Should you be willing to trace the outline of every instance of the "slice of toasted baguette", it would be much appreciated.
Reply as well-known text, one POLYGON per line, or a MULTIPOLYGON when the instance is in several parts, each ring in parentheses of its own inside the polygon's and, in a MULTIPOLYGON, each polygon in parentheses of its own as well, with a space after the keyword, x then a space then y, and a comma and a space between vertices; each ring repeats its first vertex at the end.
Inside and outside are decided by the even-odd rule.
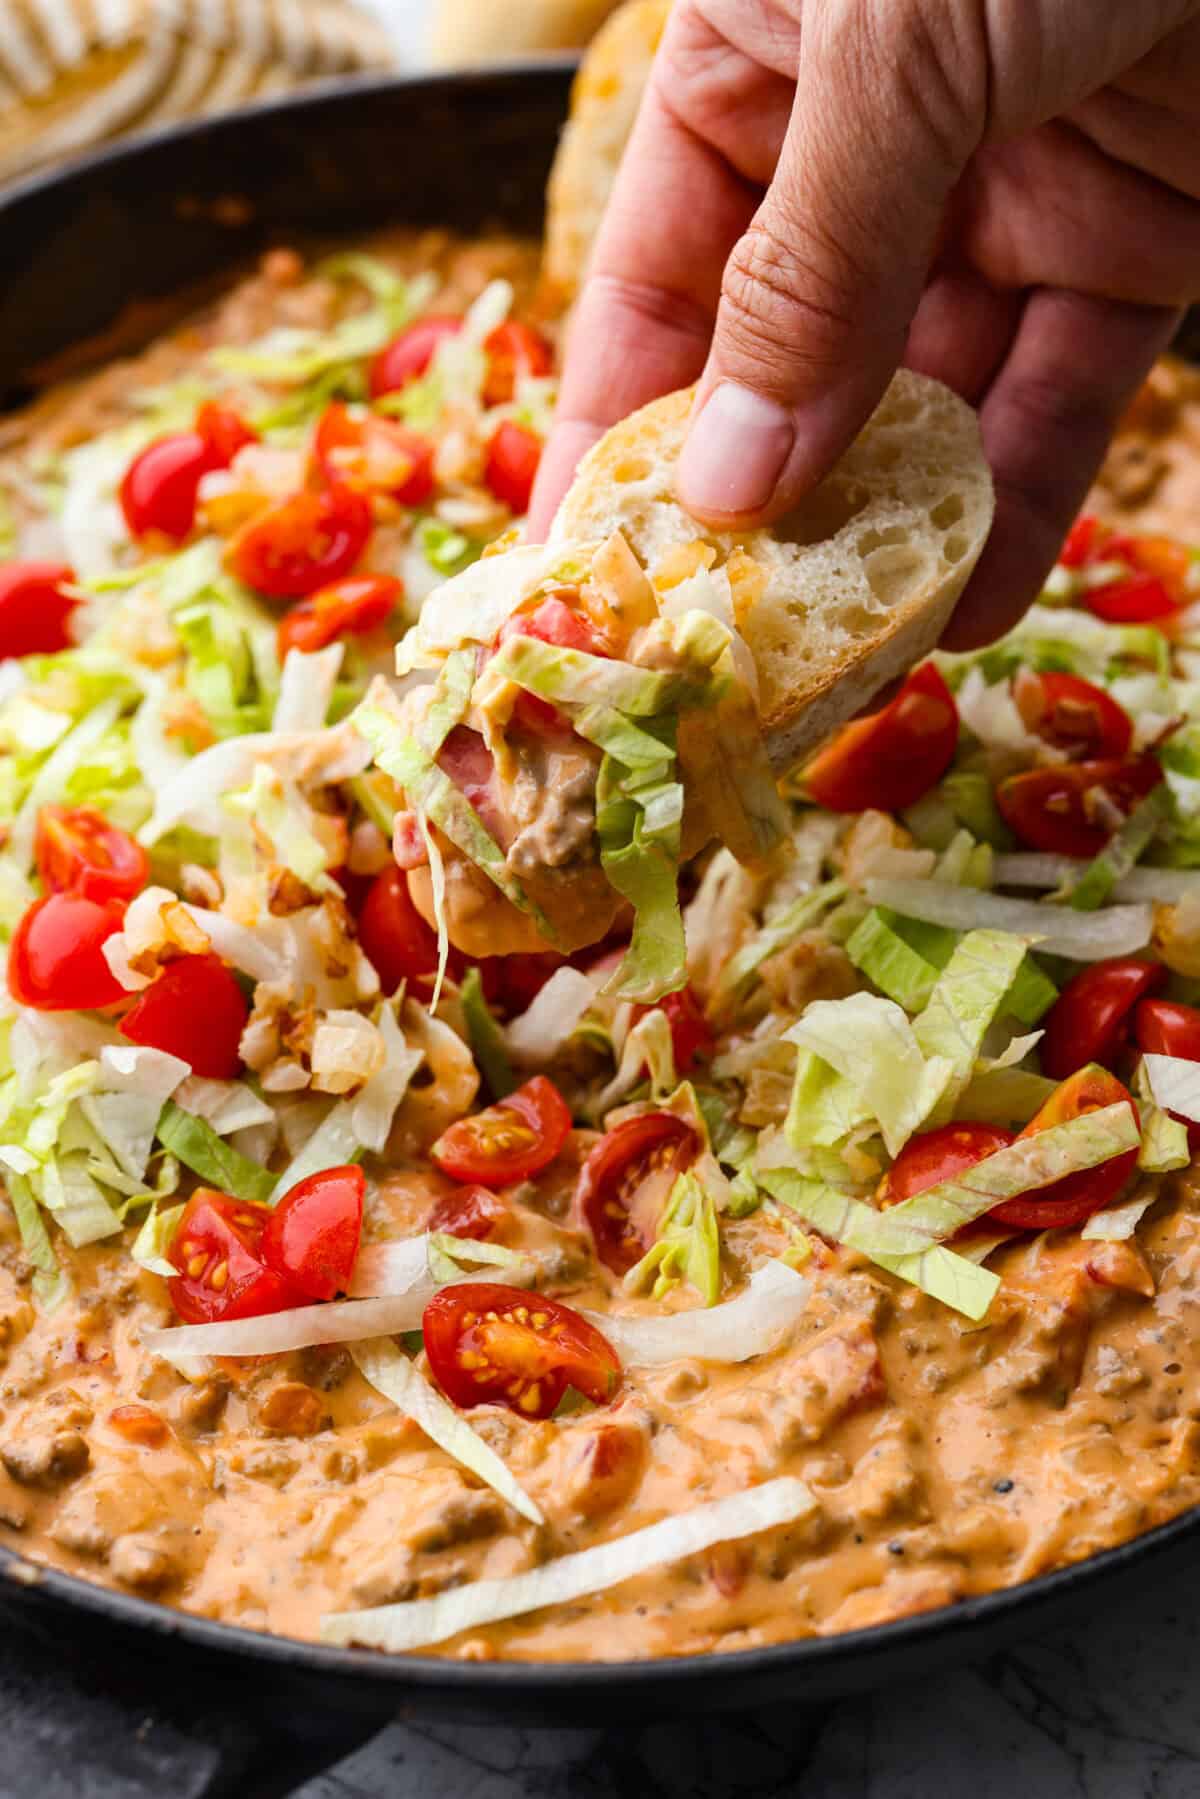
POLYGON ((552 312, 564 311, 573 301, 583 281, 595 239, 637 111, 669 9, 670 0, 629 0, 603 25, 585 55, 572 87, 570 109, 548 183, 546 237, 543 265, 542 303, 552 312))
POLYGON ((770 528, 732 533, 711 532, 687 513, 673 495, 676 466, 685 436, 692 396, 687 390, 653 402, 612 428, 585 457, 554 521, 549 541, 602 538, 620 529, 660 591, 686 573, 687 546, 730 569, 735 615, 758 669, 760 721, 773 769, 781 773, 934 647, 985 542, 993 511, 992 484, 974 411, 942 384, 901 370, 865 427, 829 475, 790 513, 770 528))

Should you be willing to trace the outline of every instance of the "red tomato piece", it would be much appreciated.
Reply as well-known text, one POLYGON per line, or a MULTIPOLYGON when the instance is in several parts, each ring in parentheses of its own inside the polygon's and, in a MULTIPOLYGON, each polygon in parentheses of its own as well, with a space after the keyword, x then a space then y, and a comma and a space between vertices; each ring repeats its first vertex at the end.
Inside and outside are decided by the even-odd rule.
POLYGON ((1029 770, 1007 777, 998 784, 995 796, 999 812, 1017 837, 1031 849, 1089 859, 1100 852, 1113 833, 1112 810, 1126 815, 1163 779, 1162 769, 1154 755, 1143 755, 1122 761, 1102 760, 1071 763, 1029 770))
POLYGON ((212 1079, 234 1079, 240 1070, 239 1043, 249 1015, 248 1002, 235 976, 215 954, 188 955, 171 962, 139 996, 120 1024, 121 1033, 132 1041, 165 1051, 189 1062, 195 1074, 212 1079))
POLYGON ((607 1339, 578 1312, 552 1299, 495 1283, 471 1282, 444 1287, 427 1305, 421 1323, 431 1370, 448 1398, 465 1409, 481 1403, 500 1403, 522 1416, 537 1420, 551 1416, 569 1385, 595 1404, 608 1404, 619 1390, 622 1366, 607 1339))
POLYGON ((361 1168, 352 1164, 319 1171, 292 1187, 269 1214, 261 1237, 261 1254, 266 1265, 301 1295, 311 1300, 330 1300, 348 1288, 360 1243, 366 1179, 361 1168))
MULTIPOLYGON (((602 656, 609 653, 592 625, 561 598, 552 595, 540 603, 532 612, 515 614, 505 621, 496 638, 497 648, 516 636, 529 636, 549 644, 602 656)), ((521 691, 514 707, 514 719, 527 730, 538 735, 570 732, 570 719, 556 706, 531 692, 521 691)))
POLYGON ((543 448, 541 437, 527 427, 512 420, 505 420, 497 428, 488 443, 484 471, 484 481, 489 490, 515 515, 524 515, 527 511, 543 448))
POLYGON ((495 327, 485 340, 483 347, 488 361, 482 396, 485 405, 490 407, 510 402, 514 397, 517 380, 523 376, 541 377, 549 374, 553 367, 553 350, 548 340, 536 329, 518 320, 508 320, 495 327))
POLYGON ((279 625, 277 639, 278 654, 282 663, 291 648, 311 654, 345 635, 362 635, 382 624, 402 600, 404 587, 399 577, 388 574, 365 574, 346 578, 321 589, 289 610, 279 625))
POLYGON ((369 492, 385 493, 411 508, 423 504, 435 490, 433 463, 435 447, 429 439, 398 422, 372 413, 356 419, 342 402, 333 402, 322 416, 314 436, 314 453, 324 479, 331 484, 342 484, 369 492))
POLYGON ((958 738, 958 718, 953 696, 932 662, 913 670, 894 699, 880 711, 843 727, 806 767, 803 779, 814 802, 837 812, 859 811, 870 807, 897 812, 913 804, 941 778, 953 758, 958 738))
POLYGON ((67 564, 44 561, 14 561, 0 564, 0 658, 21 657, 32 654, 54 654, 71 646, 72 638, 67 625, 78 601, 63 589, 75 581, 74 570, 67 564))
POLYGON ((453 315, 428 315, 402 331, 374 357, 369 369, 368 382, 371 397, 375 399, 400 389, 426 372, 438 346, 444 339, 459 334, 463 325, 462 317, 453 315))
POLYGON ((985 1124, 962 1122, 921 1133, 909 1139, 885 1177, 880 1195, 880 1204, 885 1207, 897 1204, 956 1176, 1015 1141, 1015 1133, 1002 1128, 985 1124))
POLYGON ((298 493, 267 508, 249 521, 234 537, 227 552, 228 565, 237 577, 269 598, 305 598, 350 573, 364 551, 373 525, 369 503, 362 495, 343 485, 321 491, 298 493))
POLYGON ((666 995, 654 1007, 646 1005, 635 1008, 635 1017, 640 1018, 656 1008, 666 1016, 670 1030, 676 1071, 681 1074, 691 1069, 698 1056, 707 1060, 713 1053, 715 1042, 712 1030, 691 987, 686 987, 666 995))
POLYGON ((1200 1009, 1182 1003, 1148 998, 1138 1004, 1134 1017, 1134 1034, 1137 1045, 1145 1053, 1161 1054, 1187 1060, 1200 1061, 1200 1009))
POLYGON ((1064 1080, 1088 1063, 1112 1064, 1127 1041, 1135 1005, 1162 984, 1167 972, 1163 965, 1134 956, 1104 960, 1084 967, 1067 982, 1044 1021, 1044 1035, 1038 1050, 1045 1073, 1055 1080, 1064 1080))
POLYGON ((190 1324, 266 1315, 301 1303, 302 1297, 280 1274, 266 1265, 262 1253, 262 1237, 272 1215, 268 1207, 236 1199, 213 1189, 200 1188, 192 1195, 182 1215, 167 1259, 179 1272, 168 1281, 168 1293, 179 1317, 190 1324))
POLYGON ((1104 688, 1070 673, 1022 671, 1013 683, 1013 697, 1026 727, 1054 746, 1091 759, 1123 759, 1132 744, 1133 726, 1129 716, 1104 688))
MULTIPOLYGON (((1113 1203, 1137 1164, 1136 1148, 1090 1169, 1069 1175, 1043 1189, 1020 1195, 993 1208, 987 1215, 992 1223, 1019 1229, 1040 1230, 1073 1226, 1113 1203)), ((1022 1138, 1112 1104, 1127 1102, 1137 1118, 1137 1109, 1125 1086, 1106 1070, 1089 1064, 1065 1080, 1020 1134, 1022 1138)))
POLYGON ((194 528, 199 484, 204 475, 224 466, 212 446, 197 430, 166 435, 153 441, 132 460, 118 489, 122 511, 131 535, 139 539, 156 532, 178 543, 187 538, 194 528))
POLYGON ((70 891, 96 901, 115 899, 129 900, 142 890, 148 878, 148 859, 145 851, 130 835, 109 822, 94 809, 45 806, 39 810, 35 838, 35 858, 40 877, 49 891, 70 891))
POLYGON ((440 1197, 434 1204, 426 1222, 426 1230, 432 1233, 443 1233, 466 1239, 485 1241, 502 1234, 511 1216, 509 1209, 498 1196, 483 1186, 466 1186, 440 1197))
POLYGON ((1081 515, 1072 525, 1057 559, 1062 566, 1072 569, 1081 568, 1090 558, 1103 530, 1100 520, 1092 515, 1081 515))
POLYGON ((554 951, 513 954, 481 960, 478 965, 485 997, 490 1007, 509 1018, 525 1011, 553 974, 560 968, 567 965, 567 959, 554 951))
POLYGON ((219 467, 229 467, 238 451, 247 445, 259 441, 258 434, 232 409, 215 402, 206 402, 198 409, 194 428, 210 449, 219 467))
POLYGON ((101 948, 108 938, 121 929, 125 907, 116 901, 99 902, 75 893, 55 892, 32 903, 19 922, 10 944, 7 975, 10 994, 18 1003, 45 1011, 104 1008, 124 998, 126 993, 110 970, 101 948))
POLYGON ((653 1242, 658 1217, 638 1218, 635 1200, 644 1183, 657 1176, 653 1197, 660 1212, 676 1175, 687 1168, 700 1148, 695 1131, 685 1120, 666 1112, 646 1112, 627 1119, 609 1131, 593 1147, 581 1171, 574 1198, 575 1214, 591 1235, 600 1262, 620 1276, 633 1267, 653 1242))
POLYGON ((1165 582, 1158 575, 1136 573, 1103 586, 1087 590, 1084 596, 1088 609, 1107 622, 1129 624, 1157 622, 1176 612, 1178 603, 1165 582))
POLYGON ((406 877, 401 869, 393 867, 384 870, 372 883, 358 919, 358 933, 361 946, 379 976, 382 990, 389 995, 395 992, 401 981, 431 974, 436 970, 438 958, 437 936, 417 910, 411 898, 406 877))
POLYGON ((430 1157, 443 1173, 461 1183, 503 1187, 531 1178, 549 1165, 561 1151, 571 1127, 570 1111, 555 1087, 545 1076, 537 1075, 497 1105, 454 1122, 431 1147, 430 1157))

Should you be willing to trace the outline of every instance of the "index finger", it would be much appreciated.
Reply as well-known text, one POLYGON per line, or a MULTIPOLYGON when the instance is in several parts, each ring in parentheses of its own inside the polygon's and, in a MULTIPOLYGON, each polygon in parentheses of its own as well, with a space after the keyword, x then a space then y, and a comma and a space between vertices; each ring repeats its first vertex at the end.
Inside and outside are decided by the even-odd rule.
POLYGON ((582 455, 610 425, 653 398, 693 381, 704 367, 728 254, 753 212, 758 191, 673 112, 658 80, 652 78, 620 170, 570 331, 555 424, 543 455, 530 511, 528 536, 542 537, 582 455))

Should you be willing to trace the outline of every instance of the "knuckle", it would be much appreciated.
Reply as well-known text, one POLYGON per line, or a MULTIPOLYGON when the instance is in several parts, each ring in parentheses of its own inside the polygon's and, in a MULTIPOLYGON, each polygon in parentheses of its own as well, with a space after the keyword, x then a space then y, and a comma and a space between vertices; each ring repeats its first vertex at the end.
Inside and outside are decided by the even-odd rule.
POLYGON ((736 244, 727 263, 723 280, 720 327, 728 345, 755 362, 790 370, 806 363, 827 365, 847 357, 857 321, 849 296, 861 290, 861 278, 843 251, 832 245, 817 245, 810 231, 780 229, 764 218, 759 218, 736 244))

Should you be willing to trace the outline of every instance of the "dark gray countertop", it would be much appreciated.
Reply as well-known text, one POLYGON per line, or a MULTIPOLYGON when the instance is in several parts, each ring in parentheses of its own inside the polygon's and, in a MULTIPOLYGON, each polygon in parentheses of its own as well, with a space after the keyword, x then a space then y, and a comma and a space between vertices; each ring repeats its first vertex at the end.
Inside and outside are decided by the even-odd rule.
POLYGON ((939 1799, 1026 1799, 1194 1799, 1200 1792, 1200 1608, 1187 1576, 1149 1585, 1134 1601, 1105 1608, 1102 1588, 1091 1619, 970 1668, 823 1707, 795 1705, 692 1722, 582 1730, 395 1724, 365 1740, 369 1727, 314 1715, 297 1716, 286 1743, 266 1731, 256 1708, 253 1675, 238 1669, 199 1704, 181 1681, 167 1694, 155 1678, 152 1644, 145 1659, 87 1661, 65 1633, 0 1638, 0 1795, 7 1799, 408 1799, 744 1799, 939 1799))

